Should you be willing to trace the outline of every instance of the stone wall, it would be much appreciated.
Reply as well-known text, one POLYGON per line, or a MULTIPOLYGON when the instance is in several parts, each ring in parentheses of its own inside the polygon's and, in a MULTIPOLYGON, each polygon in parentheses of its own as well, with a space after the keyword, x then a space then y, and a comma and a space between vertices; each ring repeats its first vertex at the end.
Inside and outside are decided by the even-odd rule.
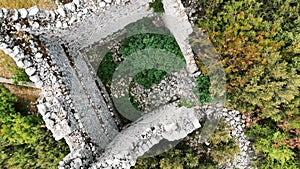
MULTIPOLYGON (((176 105, 168 105, 159 108, 145 115, 132 124, 131 126, 119 133, 117 137, 108 145, 105 151, 97 160, 92 166, 91 168, 129 168, 135 164, 137 158, 143 155, 155 145, 164 139, 170 141, 170 142, 179 141, 185 137, 190 133, 201 126, 198 119, 196 118, 194 110, 182 107, 180 108, 176 107, 176 105)), ((157 149, 161 151, 163 147, 157 149)))

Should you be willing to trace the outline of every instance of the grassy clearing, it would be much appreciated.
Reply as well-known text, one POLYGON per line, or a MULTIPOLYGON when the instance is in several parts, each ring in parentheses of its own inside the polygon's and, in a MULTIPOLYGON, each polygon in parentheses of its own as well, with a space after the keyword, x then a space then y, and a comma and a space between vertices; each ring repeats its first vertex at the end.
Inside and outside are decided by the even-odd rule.
POLYGON ((0 7, 7 8, 18 8, 16 9, 23 8, 29 8, 36 5, 42 9, 48 10, 52 10, 56 8, 56 6, 54 0, 0 0, 0 7))

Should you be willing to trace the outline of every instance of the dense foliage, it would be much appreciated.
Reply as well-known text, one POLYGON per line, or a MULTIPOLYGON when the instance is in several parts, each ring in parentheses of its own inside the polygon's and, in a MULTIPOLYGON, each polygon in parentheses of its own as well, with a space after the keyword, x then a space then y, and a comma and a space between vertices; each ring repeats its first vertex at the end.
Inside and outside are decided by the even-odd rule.
POLYGON ((264 0, 245 0, 241 1, 229 0, 210 1, 198 0, 203 10, 197 14, 198 20, 197 25, 204 29, 219 53, 224 65, 227 76, 229 100, 226 107, 237 109, 248 116, 248 123, 250 126, 249 135, 253 140, 257 152, 263 152, 263 160, 259 159, 257 165, 261 168, 299 168, 299 150, 300 118, 299 114, 300 102, 299 90, 300 84, 299 66, 300 50, 300 3, 296 0, 272 0, 268 1, 264 0))
POLYGON ((21 113, 15 111, 14 105, 18 98, 13 95, 4 87, 0 85, 0 155, 0 165, 4 168, 57 168, 58 163, 68 152, 68 146, 62 141, 57 142, 53 138, 51 134, 44 125, 41 117, 36 115, 29 115, 23 112, 21 113))
MULTIPOLYGON (((147 48, 158 49, 163 49, 177 56, 178 56, 184 60, 183 56, 178 45, 177 45, 176 41, 174 37, 158 34, 147 33, 145 34, 139 34, 126 38, 123 42, 118 54, 124 58, 128 57, 135 52, 140 51, 147 48)), ((98 75, 106 86, 110 86, 114 72, 120 63, 113 60, 113 52, 108 52, 104 57, 99 67, 98 71, 98 75)), ((151 70, 146 70, 142 71, 135 76, 134 80, 138 83, 142 85, 147 88, 150 88, 153 83, 158 83, 164 78, 167 73, 161 70, 153 69, 149 69, 151 70)))
POLYGON ((207 76, 202 75, 198 77, 197 77, 196 81, 197 91, 196 89, 195 93, 197 96, 199 103, 203 104, 206 103, 210 102, 211 101, 210 90, 209 92, 210 84, 209 77, 207 76))

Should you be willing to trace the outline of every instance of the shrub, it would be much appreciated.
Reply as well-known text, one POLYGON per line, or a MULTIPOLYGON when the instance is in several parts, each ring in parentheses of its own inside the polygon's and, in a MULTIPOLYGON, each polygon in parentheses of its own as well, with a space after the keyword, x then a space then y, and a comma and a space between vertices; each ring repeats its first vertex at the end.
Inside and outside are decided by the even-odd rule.
POLYGON ((105 86, 110 92, 109 88, 112 82, 113 75, 115 70, 119 64, 118 62, 114 62, 113 59, 113 54, 110 50, 104 57, 97 71, 97 75, 98 75, 105 86))
POLYGON ((210 102, 211 100, 209 89, 210 85, 209 77, 207 76, 199 76, 198 78, 197 76, 196 82, 197 90, 195 92, 196 96, 197 94, 198 100, 201 104, 210 102))
POLYGON ((0 164, 4 169, 7 168, 56 168, 58 164, 62 159, 68 152, 68 146, 62 141, 56 142, 49 131, 45 127, 41 117, 36 115, 22 115, 15 111, 14 105, 17 100, 17 98, 13 95, 5 88, 2 86, 0 86, 0 145, 0 164))
POLYGON ((153 0, 153 2, 150 2, 149 5, 150 8, 153 8, 154 12, 159 13, 164 13, 164 9, 163 5, 162 0, 153 0))
POLYGON ((167 73, 161 70, 153 69, 148 69, 150 70, 145 70, 137 74, 134 78, 137 83, 140 84, 146 88, 149 89, 151 88, 152 84, 158 84, 167 74, 167 73))
POLYGON ((263 152, 266 156, 263 157, 263 163, 262 161, 258 161, 257 165, 261 168, 284 168, 295 169, 299 167, 299 162, 294 151, 284 144, 285 140, 289 139, 289 134, 281 131, 273 124, 271 125, 265 125, 269 123, 264 120, 265 124, 256 124, 248 131, 248 135, 253 139, 255 139, 255 143, 254 144, 256 152, 263 152))

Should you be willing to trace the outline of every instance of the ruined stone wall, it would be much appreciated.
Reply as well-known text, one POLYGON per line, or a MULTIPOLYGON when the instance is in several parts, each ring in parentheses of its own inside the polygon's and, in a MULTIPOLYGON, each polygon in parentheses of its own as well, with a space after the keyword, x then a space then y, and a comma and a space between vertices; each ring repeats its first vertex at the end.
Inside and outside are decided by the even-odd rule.
POLYGON ((110 168, 108 167, 117 168, 129 168, 135 164, 136 159, 140 156, 142 156, 155 145, 164 139, 170 141, 178 141, 183 138, 193 131, 201 126, 195 115, 193 109, 184 108, 184 107, 179 108, 174 105, 168 105, 160 108, 149 113, 144 116, 138 120, 128 128, 119 133, 117 137, 108 145, 105 151, 97 160, 92 166, 91 168, 110 168))

